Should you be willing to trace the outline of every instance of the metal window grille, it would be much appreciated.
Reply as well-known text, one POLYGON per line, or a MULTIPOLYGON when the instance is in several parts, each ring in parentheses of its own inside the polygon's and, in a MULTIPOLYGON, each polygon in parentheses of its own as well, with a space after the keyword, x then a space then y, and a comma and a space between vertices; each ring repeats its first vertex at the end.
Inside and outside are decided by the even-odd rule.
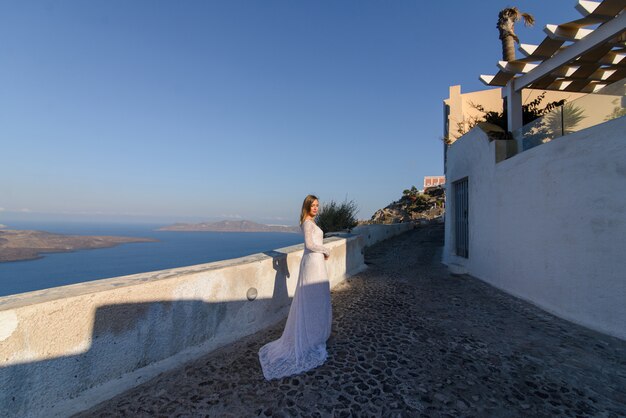
POLYGON ((456 255, 467 258, 469 254, 468 247, 469 242, 468 219, 468 179, 465 178, 453 183, 454 190, 455 220, 455 237, 456 255))

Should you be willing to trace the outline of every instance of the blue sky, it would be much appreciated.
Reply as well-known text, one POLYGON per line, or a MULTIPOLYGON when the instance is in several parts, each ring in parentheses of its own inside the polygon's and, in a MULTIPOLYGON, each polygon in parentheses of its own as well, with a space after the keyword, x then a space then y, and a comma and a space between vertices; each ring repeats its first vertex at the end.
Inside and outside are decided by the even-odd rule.
MULTIPOLYGON (((1 1, 0 6, 0 223, 17 218, 153 222, 195 221, 245 218, 267 223, 296 224, 303 197, 313 192, 323 201, 353 199, 360 208, 359 218, 365 219, 400 196, 404 188, 421 185, 425 175, 442 175, 442 104, 450 85, 461 84, 464 92, 484 89, 477 76, 495 73, 501 54, 496 23, 498 11, 512 3, 497 0, 432 2, 412 1, 238 1, 1 1)), ((575 1, 517 1, 515 5, 537 18, 536 27, 516 29, 523 43, 538 43, 543 37, 543 25, 576 19, 575 1)))

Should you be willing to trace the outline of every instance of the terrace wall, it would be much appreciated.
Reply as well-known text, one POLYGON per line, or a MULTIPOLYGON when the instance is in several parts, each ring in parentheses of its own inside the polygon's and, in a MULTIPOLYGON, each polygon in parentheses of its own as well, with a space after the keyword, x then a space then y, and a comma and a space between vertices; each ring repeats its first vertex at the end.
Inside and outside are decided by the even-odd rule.
MULTIPOLYGON (((187 267, 88 282, 0 298, 0 416, 66 416, 87 408, 150 379, 158 374, 279 322, 286 317, 297 281, 304 246, 298 245, 240 258, 187 267)), ((326 266, 332 288, 349 276, 365 269, 363 247, 406 231, 407 224, 366 227, 367 234, 325 239, 325 243, 332 251, 326 266)))

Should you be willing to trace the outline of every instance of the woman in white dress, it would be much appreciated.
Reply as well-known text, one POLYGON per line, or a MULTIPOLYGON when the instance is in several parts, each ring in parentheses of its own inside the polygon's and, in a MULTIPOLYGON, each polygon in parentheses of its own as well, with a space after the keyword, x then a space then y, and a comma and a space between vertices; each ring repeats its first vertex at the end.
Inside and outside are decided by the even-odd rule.
POLYGON ((319 202, 316 196, 308 195, 303 202, 300 222, 304 235, 304 253, 302 258, 295 292, 284 331, 280 338, 265 345, 259 351, 259 357, 264 377, 268 380, 299 374, 322 365, 327 358, 326 343, 331 331, 332 317, 329 282, 324 261, 329 258, 330 252, 323 244, 323 231, 316 225, 314 220, 319 210, 319 202))

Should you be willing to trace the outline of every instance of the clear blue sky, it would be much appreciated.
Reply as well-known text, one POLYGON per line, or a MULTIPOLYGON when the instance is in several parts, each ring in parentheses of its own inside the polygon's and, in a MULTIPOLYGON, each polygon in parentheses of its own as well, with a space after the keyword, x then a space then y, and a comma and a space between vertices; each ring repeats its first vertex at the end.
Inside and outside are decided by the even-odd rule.
MULTIPOLYGON (((464 92, 483 89, 478 74, 494 74, 501 55, 496 23, 498 11, 512 3, 498 0, 425 2, 416 0, 214 1, 4 1, 0 2, 0 223, 20 217, 161 222, 212 220, 241 217, 267 223, 296 224, 301 201, 307 193, 316 193, 323 201, 353 199, 360 207, 359 218, 368 219, 375 211, 401 196, 402 190, 415 184, 420 189, 424 175, 442 175, 442 104, 450 85, 461 84, 464 92)), ((578 17, 574 1, 536 1, 517 1, 514 5, 535 15, 538 24, 530 30, 518 25, 517 33, 524 43, 539 43, 545 23, 561 23, 578 17)))

